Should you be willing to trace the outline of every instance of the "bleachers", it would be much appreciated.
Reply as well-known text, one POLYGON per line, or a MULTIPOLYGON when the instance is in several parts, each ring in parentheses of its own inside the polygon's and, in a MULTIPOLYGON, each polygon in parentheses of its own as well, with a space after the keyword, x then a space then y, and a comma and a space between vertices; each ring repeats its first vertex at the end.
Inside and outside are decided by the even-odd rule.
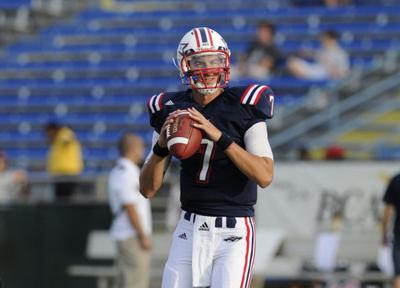
POLYGON ((1 1, 0 2, 0 9, 16 9, 22 6, 25 6, 30 7, 32 1, 30 0, 3 0, 1 1))
MULTIPOLYGON (((123 131, 132 130, 142 135, 149 144, 151 140, 151 132, 148 125, 148 117, 145 105, 148 97, 161 91, 173 91, 181 88, 177 71, 172 62, 180 36, 194 26, 211 26, 224 36, 233 52, 233 64, 238 53, 244 51, 248 42, 253 37, 256 21, 266 18, 277 25, 277 42, 285 55, 290 55, 303 48, 318 47, 318 33, 327 28, 333 28, 342 33, 341 43, 350 54, 353 68, 366 69, 376 64, 388 51, 399 49, 400 23, 400 5, 395 6, 326 8, 320 7, 292 8, 275 6, 271 8, 266 4, 272 1, 252 1, 251 10, 247 1, 236 1, 227 7, 228 1, 202 1, 201 5, 195 1, 175 1, 184 8, 172 11, 115 12, 92 9, 84 11, 70 21, 65 21, 44 29, 35 37, 29 37, 5 48, 5 55, 0 61, 0 146, 10 154, 10 158, 28 169, 43 169, 46 149, 42 128, 48 120, 57 120, 74 128, 83 144, 87 171, 96 172, 109 168, 116 155, 114 144, 123 131)), ((266 83, 275 90, 278 106, 293 105, 314 86, 323 86, 327 83, 298 80, 285 74, 268 79, 266 83)), ((250 79, 241 79, 239 83, 244 84, 254 81, 250 79)))
POLYGON ((367 113, 365 112, 360 114, 360 119, 364 120, 358 125, 352 129, 337 136, 336 142, 343 146, 347 151, 348 156, 354 159, 362 159, 371 160, 375 159, 388 160, 400 159, 400 148, 399 150, 400 138, 398 124, 400 121, 400 115, 399 111, 400 103, 399 91, 396 91, 388 100, 381 104, 385 109, 377 109, 378 111, 374 113, 367 113), (360 143, 364 148, 365 149, 360 149, 360 143))

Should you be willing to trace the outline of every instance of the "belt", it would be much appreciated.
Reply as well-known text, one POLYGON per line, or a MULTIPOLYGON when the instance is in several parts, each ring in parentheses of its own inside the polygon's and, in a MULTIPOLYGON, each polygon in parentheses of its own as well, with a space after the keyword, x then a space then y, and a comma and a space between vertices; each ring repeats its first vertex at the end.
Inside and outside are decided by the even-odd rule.
MULTIPOLYGON (((235 217, 216 217, 215 220, 215 227, 218 228, 222 228, 223 226, 223 218, 226 218, 226 228, 235 228, 237 222, 235 217)), ((196 214, 189 212, 185 212, 184 215, 184 219, 190 222, 195 222, 196 214)))

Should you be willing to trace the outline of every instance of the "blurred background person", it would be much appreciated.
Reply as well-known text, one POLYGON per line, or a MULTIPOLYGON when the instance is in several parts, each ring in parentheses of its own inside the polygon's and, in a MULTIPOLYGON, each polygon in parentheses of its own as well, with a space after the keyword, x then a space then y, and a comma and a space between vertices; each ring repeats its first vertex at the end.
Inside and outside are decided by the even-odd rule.
POLYGON ((236 67, 231 71, 233 79, 241 77, 246 77, 258 79, 262 79, 269 78, 277 69, 278 63, 281 57, 281 53, 275 42, 274 35, 275 37, 275 27, 272 23, 263 20, 257 23, 256 38, 252 41, 243 55, 239 55, 238 63, 236 67))
POLYGON ((300 54, 306 58, 311 58, 311 62, 298 57, 293 57, 288 60, 288 67, 290 72, 297 78, 309 80, 336 80, 343 79, 348 74, 350 65, 348 53, 338 44, 339 34, 332 30, 326 30, 321 35, 320 41, 322 46, 319 50, 313 51, 304 51, 300 54))
POLYGON ((49 122, 44 129, 50 146, 47 158, 47 170, 50 175, 54 176, 54 191, 56 199, 66 199, 71 197, 76 192, 77 186, 77 176, 81 174, 83 167, 82 150, 81 145, 73 130, 56 122, 49 122))
POLYGON ((139 191, 139 176, 140 170, 139 166, 142 163, 145 149, 143 140, 131 133, 127 133, 119 140, 118 147, 120 158, 115 166, 110 173, 108 185, 109 189, 109 200, 113 216, 113 220, 111 228, 111 235, 117 244, 117 265, 118 269, 117 288, 148 288, 150 280, 150 252, 152 245, 151 241, 152 225, 151 208, 149 200, 144 198, 139 191))
POLYGON ((352 1, 353 0, 324 0, 323 2, 326 7, 330 7, 334 8, 335 7, 342 6, 351 5, 352 1))
POLYGON ((328 8, 333 8, 341 6, 346 6, 351 5, 353 1, 351 0, 327 0, 313 1, 295 0, 291 0, 292 5, 297 6, 324 6, 328 8))
POLYGON ((8 168, 7 157, 4 151, 0 151, 0 203, 10 203, 19 199, 27 194, 27 176, 25 171, 21 170, 13 170, 8 168))
POLYGON ((346 158, 346 152, 344 148, 341 145, 337 144, 333 144, 326 147, 325 152, 325 157, 324 155, 325 160, 345 160, 346 158))
POLYGON ((300 146, 297 151, 297 159, 303 161, 313 160, 312 159, 312 158, 308 147, 304 146, 300 146))
POLYGON ((392 244, 392 251, 394 274, 394 282, 393 287, 400 288, 400 217, 398 213, 400 206, 400 174, 398 174, 392 178, 388 185, 385 193, 383 199, 384 205, 385 203, 384 210, 382 228, 382 242, 383 246, 388 246, 392 244), (391 226, 394 214, 395 215, 395 219, 393 227, 393 243, 390 243, 389 236, 392 233, 388 230, 391 226))

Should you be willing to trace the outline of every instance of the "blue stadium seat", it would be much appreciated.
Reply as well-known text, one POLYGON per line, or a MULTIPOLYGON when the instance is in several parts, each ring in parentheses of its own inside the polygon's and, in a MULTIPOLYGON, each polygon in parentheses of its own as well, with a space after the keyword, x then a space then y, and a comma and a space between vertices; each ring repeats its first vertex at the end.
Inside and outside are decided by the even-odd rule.
POLYGON ((0 1, 0 9, 5 9, 9 10, 16 9, 22 6, 30 7, 31 5, 31 0, 4 0, 0 1))

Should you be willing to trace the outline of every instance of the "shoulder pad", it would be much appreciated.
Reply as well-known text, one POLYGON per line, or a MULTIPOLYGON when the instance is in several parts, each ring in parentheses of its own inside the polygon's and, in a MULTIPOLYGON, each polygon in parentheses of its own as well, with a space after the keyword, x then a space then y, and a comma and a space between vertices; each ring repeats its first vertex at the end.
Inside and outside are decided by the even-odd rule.
POLYGON ((184 95, 183 92, 165 92, 167 93, 161 92, 163 93, 156 94, 150 97, 147 102, 147 106, 150 113, 151 114, 155 114, 160 111, 167 107, 164 106, 172 106, 179 102, 184 95))
POLYGON ((267 85, 263 85, 251 84, 247 88, 242 95, 239 102, 243 105, 248 105, 253 106, 267 118, 272 118, 274 110, 274 94, 271 88, 267 85))
POLYGON ((155 130, 159 133, 161 128, 171 109, 167 109, 170 107, 175 107, 175 102, 179 102, 181 94, 176 92, 167 92, 165 93, 161 93, 151 96, 148 100, 147 104, 148 110, 150 117, 150 122, 151 126, 155 128, 155 130))

